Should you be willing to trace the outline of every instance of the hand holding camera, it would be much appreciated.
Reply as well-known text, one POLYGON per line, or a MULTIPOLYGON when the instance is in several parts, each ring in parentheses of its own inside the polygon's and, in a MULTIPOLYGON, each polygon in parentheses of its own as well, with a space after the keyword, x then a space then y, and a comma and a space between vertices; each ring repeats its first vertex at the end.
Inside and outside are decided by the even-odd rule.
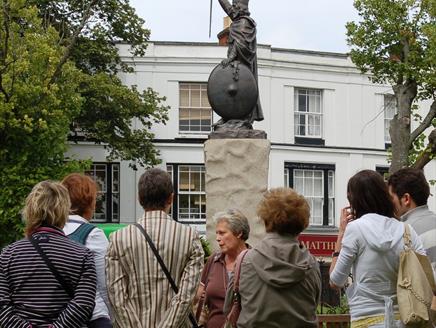
POLYGON ((341 212, 339 229, 339 233, 341 233, 345 232, 345 231, 347 224, 355 219, 355 213, 351 206, 347 206, 343 208, 342 208, 341 212))

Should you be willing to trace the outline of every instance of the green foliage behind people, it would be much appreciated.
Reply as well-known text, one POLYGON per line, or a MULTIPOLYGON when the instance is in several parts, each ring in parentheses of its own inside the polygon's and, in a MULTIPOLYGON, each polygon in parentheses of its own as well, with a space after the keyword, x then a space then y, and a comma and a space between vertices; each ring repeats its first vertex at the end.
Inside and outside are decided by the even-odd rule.
POLYGON ((115 43, 121 41, 132 43, 132 53, 141 55, 145 49, 149 32, 142 27, 143 22, 125 0, 95 1, 61 1, 1 0, 0 29, 0 247, 22 236, 21 210, 25 197, 37 182, 47 179, 59 179, 69 172, 84 170, 89 162, 65 158, 69 138, 74 140, 78 130, 81 138, 103 144, 109 151, 109 160, 116 158, 133 161, 143 166, 152 166, 159 162, 158 154, 152 144, 153 134, 148 131, 153 123, 165 123, 168 108, 161 103, 165 100, 150 89, 140 92, 134 88, 125 87, 116 75, 119 70, 130 71, 129 67, 121 63, 115 43), (133 129, 136 124, 142 128, 133 129))
POLYGON ((361 17, 360 21, 347 24, 348 43, 352 46, 351 57, 353 61, 362 72, 370 72, 372 80, 377 83, 386 83, 391 85, 397 102, 397 113, 392 120, 390 125, 391 147, 392 152, 390 174, 402 167, 411 166, 422 168, 436 155, 436 118, 436 0, 355 0, 354 5, 361 17), (424 113, 418 111, 418 104, 424 100, 428 100, 431 104, 429 111, 424 113), (434 128, 427 140, 424 132, 427 128, 434 128), (411 130, 411 124, 413 120, 417 121, 417 127, 411 130))

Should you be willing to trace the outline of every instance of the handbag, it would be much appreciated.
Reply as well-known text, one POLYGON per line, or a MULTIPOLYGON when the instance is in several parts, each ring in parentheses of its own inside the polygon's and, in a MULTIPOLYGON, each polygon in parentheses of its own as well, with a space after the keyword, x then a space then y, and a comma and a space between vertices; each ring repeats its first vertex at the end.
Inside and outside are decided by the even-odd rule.
POLYGON ((235 273, 234 278, 233 293, 231 293, 232 300, 231 301, 231 307, 226 317, 226 321, 224 327, 225 328, 237 328, 237 323, 241 310, 241 302, 239 290, 239 285, 241 268, 243 260, 248 251, 248 248, 239 254, 235 266, 235 273))
POLYGON ((404 249, 400 254, 400 260, 397 284, 397 296, 401 321, 407 325, 414 325, 425 326, 430 322, 430 318, 429 314, 434 293, 436 290, 432 268, 428 257, 415 252, 412 248, 410 232, 408 224, 404 224, 405 229, 403 237, 404 241, 404 249))
MULTIPOLYGON (((203 292, 200 297, 200 298, 196 307, 196 310, 194 311, 196 315, 195 317, 200 328, 201 327, 207 327, 207 322, 209 318, 209 309, 206 303, 206 290, 208 282, 208 279, 206 279, 203 292)), ((205 270, 206 268, 206 278, 210 277, 209 276, 210 269, 213 264, 213 261, 209 261, 206 265, 205 270)), ((213 255, 211 255, 212 259, 213 255)))
MULTIPOLYGON (((139 229, 144 236, 146 240, 153 252, 164 273, 166 276, 174 292, 177 294, 179 290, 175 282, 167 268, 154 244, 150 237, 145 230, 139 223, 135 223, 134 225, 139 229)), ((197 322, 192 313, 192 311, 190 311, 188 316, 193 328, 200 328, 197 323, 197 322)))

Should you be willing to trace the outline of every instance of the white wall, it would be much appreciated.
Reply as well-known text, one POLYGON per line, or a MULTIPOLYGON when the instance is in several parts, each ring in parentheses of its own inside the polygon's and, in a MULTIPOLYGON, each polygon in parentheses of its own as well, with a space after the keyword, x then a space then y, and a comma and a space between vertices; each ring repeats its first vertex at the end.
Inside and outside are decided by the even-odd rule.
MULTIPOLYGON (((265 130, 272 144, 270 162, 269 183, 270 187, 283 186, 283 171, 285 162, 293 162, 331 164, 335 164, 335 181, 336 215, 342 206, 346 205, 346 185, 348 178, 361 169, 375 169, 376 165, 387 165, 384 138, 383 94, 392 92, 389 86, 372 84, 367 76, 360 74, 346 55, 270 48, 270 46, 258 46, 259 83, 260 97, 264 113, 265 120, 254 124, 254 128, 265 130), (294 145, 294 91, 296 87, 323 89, 323 136, 326 147, 306 147, 294 145)), ((154 125, 152 129, 157 139, 156 146, 161 151, 162 167, 169 163, 204 163, 202 143, 190 144, 184 143, 183 139, 198 138, 206 139, 208 135, 194 135, 180 134, 178 130, 179 82, 207 82, 210 72, 226 56, 227 48, 209 43, 182 43, 159 42, 150 44, 144 57, 130 58, 127 53, 128 45, 120 45, 120 50, 124 61, 134 65, 135 73, 120 75, 126 85, 137 85, 140 90, 150 86, 161 95, 167 97, 166 104, 170 106, 169 119, 166 125, 154 125)), ((135 172, 128 168, 128 163, 121 163, 121 221, 131 221, 142 214, 136 198, 136 184, 141 171, 135 172)), ((95 161, 104 161, 105 152, 102 147, 87 145, 73 145, 71 152, 83 158, 91 158, 95 161)), ((428 179, 436 179, 436 166, 431 162, 425 170, 428 179)), ((431 197, 429 204, 432 209, 436 208, 435 197, 431 197)), ((425 103, 423 109, 428 108, 430 103, 425 103)), ((435 194, 435 187, 431 186, 431 192, 435 194)), ((213 121, 219 120, 216 113, 213 121)))

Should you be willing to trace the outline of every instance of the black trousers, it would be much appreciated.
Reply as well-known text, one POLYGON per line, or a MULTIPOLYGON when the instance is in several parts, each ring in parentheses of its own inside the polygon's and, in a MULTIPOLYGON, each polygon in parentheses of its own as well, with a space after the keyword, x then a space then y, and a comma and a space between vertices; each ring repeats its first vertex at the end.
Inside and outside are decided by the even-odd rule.
POLYGON ((110 319, 106 317, 100 317, 88 323, 88 328, 111 328, 113 327, 110 319))

